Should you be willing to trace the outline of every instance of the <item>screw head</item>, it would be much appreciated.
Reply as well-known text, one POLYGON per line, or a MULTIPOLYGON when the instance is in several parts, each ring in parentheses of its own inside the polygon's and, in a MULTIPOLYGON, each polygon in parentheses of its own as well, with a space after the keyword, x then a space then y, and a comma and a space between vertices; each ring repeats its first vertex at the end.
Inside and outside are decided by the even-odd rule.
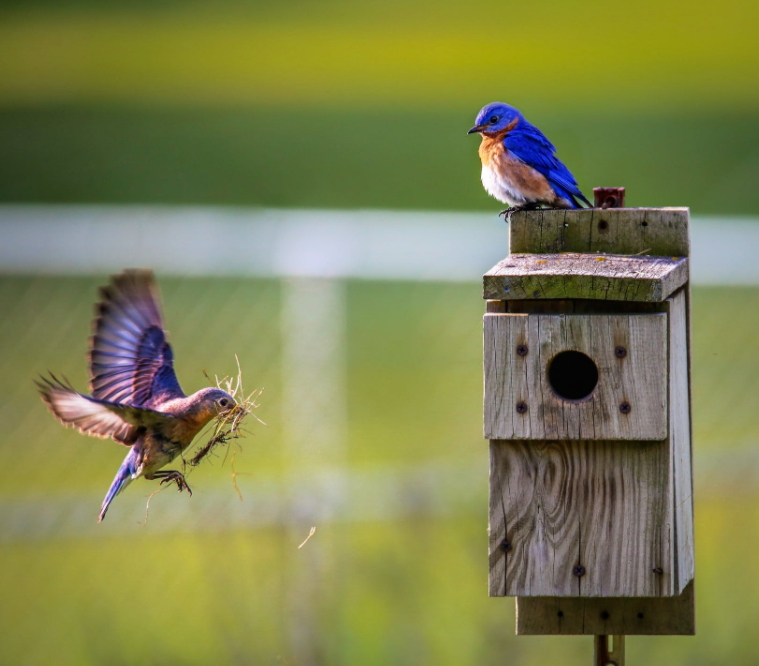
POLYGON ((616 346, 615 349, 615 356, 620 359, 625 358, 627 354, 627 350, 622 346, 616 346))
POLYGON ((660 567, 656 567, 652 569, 653 573, 660 575, 664 573, 662 568, 660 567))
POLYGON ((631 411, 631 406, 629 402, 625 401, 620 404, 619 409, 622 414, 629 414, 631 411))
POLYGON ((524 344, 518 344, 516 350, 518 355, 521 356, 526 356, 528 353, 528 346, 524 344))
POLYGON ((585 567, 581 565, 576 565, 573 569, 573 574, 578 577, 581 577, 585 575, 586 571, 585 567))
POLYGON ((519 414, 523 414, 527 412, 528 408, 526 402, 522 401, 518 401, 516 405, 516 410, 519 414))
POLYGON ((504 540, 499 546, 501 550, 505 553, 509 553, 512 549, 512 545, 508 540, 504 540))

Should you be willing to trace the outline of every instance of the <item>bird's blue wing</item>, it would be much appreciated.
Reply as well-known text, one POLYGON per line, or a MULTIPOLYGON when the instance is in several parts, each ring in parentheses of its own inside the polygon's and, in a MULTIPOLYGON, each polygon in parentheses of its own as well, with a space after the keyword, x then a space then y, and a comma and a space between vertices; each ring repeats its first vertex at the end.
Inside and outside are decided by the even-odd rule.
POLYGON ((532 126, 528 129, 509 133, 504 139, 504 145, 513 155, 533 168, 546 177, 557 193, 568 198, 578 198, 590 206, 590 204, 580 190, 574 177, 567 167, 556 157, 554 145, 536 127, 532 126))
POLYGON ((113 278, 110 286, 101 289, 102 302, 96 306, 97 317, 94 323, 94 334, 91 339, 89 356, 90 386, 93 398, 136 406, 155 406, 170 399, 184 397, 173 368, 173 354, 165 335, 153 273, 145 270, 129 270, 113 278))

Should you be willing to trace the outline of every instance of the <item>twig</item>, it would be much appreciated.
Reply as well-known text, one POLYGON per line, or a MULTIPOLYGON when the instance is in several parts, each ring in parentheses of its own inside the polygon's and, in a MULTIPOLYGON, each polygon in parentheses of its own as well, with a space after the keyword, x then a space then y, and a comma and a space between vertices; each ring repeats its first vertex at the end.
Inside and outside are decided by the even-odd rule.
POLYGON ((251 474, 244 473, 240 473, 236 472, 234 468, 234 464, 235 456, 237 451, 235 450, 232 455, 231 464, 232 475, 233 485, 242 503, 243 499, 240 489, 237 485, 236 478, 239 475, 243 475, 248 476, 251 474))
POLYGON ((145 518, 144 522, 138 524, 144 527, 146 526, 149 518, 149 509, 151 500, 153 496, 159 493, 165 489, 165 486, 160 486, 157 490, 153 491, 147 498, 145 518))
POLYGON ((308 536, 306 538, 298 547, 298 549, 300 549, 309 541, 311 537, 315 534, 316 528, 315 526, 312 526, 308 536))

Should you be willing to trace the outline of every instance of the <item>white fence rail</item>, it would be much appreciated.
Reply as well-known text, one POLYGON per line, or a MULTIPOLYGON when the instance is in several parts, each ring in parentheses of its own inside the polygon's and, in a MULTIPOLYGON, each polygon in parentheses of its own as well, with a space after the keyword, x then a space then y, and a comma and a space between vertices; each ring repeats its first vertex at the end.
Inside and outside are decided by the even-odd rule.
MULTIPOLYGON (((160 273, 218 276, 313 277, 442 281, 475 281, 508 252, 508 227, 494 214, 373 211, 286 210, 185 207, 0 205, 0 272, 56 274, 83 273, 107 273, 129 266, 151 267, 160 273)), ((696 285, 759 284, 759 263, 755 259, 759 243, 759 218, 694 218, 692 222, 692 280, 696 285)))

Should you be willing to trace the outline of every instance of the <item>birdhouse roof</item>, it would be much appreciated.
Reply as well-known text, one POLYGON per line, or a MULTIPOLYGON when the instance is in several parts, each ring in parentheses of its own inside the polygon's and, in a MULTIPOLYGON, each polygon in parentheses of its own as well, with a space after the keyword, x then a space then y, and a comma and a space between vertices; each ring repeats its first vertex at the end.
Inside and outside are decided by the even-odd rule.
POLYGON ((546 299, 595 299, 625 301, 662 302, 688 281, 688 259, 684 257, 640 256, 565 252, 556 254, 512 254, 488 271, 483 278, 484 299, 505 300, 546 299))

